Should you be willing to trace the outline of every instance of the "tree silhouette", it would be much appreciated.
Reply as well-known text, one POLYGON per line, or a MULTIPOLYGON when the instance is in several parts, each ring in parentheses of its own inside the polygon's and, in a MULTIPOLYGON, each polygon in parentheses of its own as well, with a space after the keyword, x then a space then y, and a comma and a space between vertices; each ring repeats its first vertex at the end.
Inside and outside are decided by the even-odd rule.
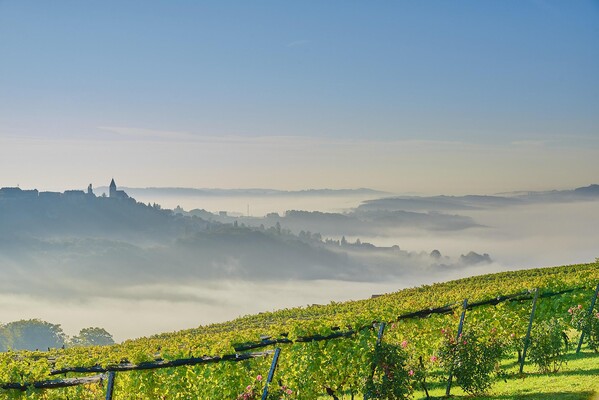
POLYGON ((62 347, 65 343, 66 337, 60 325, 47 322, 37 319, 23 320, 8 323, 0 327, 0 348, 3 352, 9 349, 18 350, 45 350, 48 348, 55 348, 62 347))
POLYGON ((106 345, 110 345, 115 343, 112 335, 103 328, 97 327, 91 327, 85 328, 80 330, 79 335, 75 336, 71 339, 71 344, 75 346, 83 346, 106 345))

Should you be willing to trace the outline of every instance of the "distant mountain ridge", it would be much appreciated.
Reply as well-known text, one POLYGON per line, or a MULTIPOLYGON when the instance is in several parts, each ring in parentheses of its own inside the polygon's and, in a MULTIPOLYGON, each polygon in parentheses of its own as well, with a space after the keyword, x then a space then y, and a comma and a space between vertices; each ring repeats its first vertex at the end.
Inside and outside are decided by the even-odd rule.
MULTIPOLYGON (((123 187, 121 188, 134 197, 138 195, 183 196, 284 196, 330 196, 375 195, 389 195, 389 192, 380 191, 368 188, 346 189, 332 189, 328 188, 320 189, 310 189, 293 191, 262 188, 236 189, 202 188, 162 187, 153 187, 141 188, 123 187)), ((107 191, 109 187, 101 186, 94 189, 98 192, 107 191)))
POLYGON ((501 195, 478 195, 448 196, 444 195, 424 197, 414 196, 396 196, 364 201, 357 210, 418 211, 447 211, 484 209, 539 203, 555 203, 581 201, 599 199, 599 184, 590 185, 569 190, 561 190, 538 192, 517 192, 501 195))
POLYGON ((592 184, 586 187, 581 187, 574 190, 575 194, 576 193, 587 195, 594 195, 599 196, 599 184, 592 184))

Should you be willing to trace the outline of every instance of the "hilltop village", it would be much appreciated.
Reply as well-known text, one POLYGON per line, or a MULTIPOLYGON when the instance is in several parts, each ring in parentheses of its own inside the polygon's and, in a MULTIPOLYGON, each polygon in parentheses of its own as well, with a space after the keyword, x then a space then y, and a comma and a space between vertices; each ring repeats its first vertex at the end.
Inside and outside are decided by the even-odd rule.
POLYGON ((174 220, 172 210, 164 210, 157 204, 145 204, 138 202, 124 191, 118 189, 113 178, 108 188, 108 194, 104 193, 96 197, 91 184, 85 190, 67 190, 63 192, 38 191, 37 189, 25 190, 18 187, 5 187, 0 189, 0 237, 11 238, 35 237, 40 238, 50 237, 105 238, 111 240, 117 237, 144 238, 147 234, 162 238, 181 232, 181 225, 193 226, 186 231, 204 230, 206 225, 197 218, 188 221, 174 220))
MULTIPOLYGON (((18 187, 6 187, 0 188, 0 200, 6 199, 19 200, 31 200, 36 199, 45 200, 68 199, 74 199, 97 198, 93 191, 92 184, 89 184, 87 190, 67 190, 61 193, 60 192, 44 191, 41 192, 36 189, 24 190, 18 187)), ((127 200, 135 200, 128 196, 126 192, 122 190, 118 190, 114 179, 112 179, 109 186, 109 194, 107 197, 105 193, 98 197, 104 198, 127 200)))

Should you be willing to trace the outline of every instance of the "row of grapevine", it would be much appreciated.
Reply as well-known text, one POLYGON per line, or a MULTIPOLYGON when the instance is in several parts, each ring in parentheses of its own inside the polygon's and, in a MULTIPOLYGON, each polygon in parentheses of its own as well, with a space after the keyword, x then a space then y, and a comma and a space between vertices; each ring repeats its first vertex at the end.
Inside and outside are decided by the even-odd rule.
MULTIPOLYGON (((235 322, 134 341, 111 347, 67 349, 48 352, 11 352, 0 355, 0 381, 21 384, 46 378, 51 374, 66 373, 66 380, 81 372, 104 372, 118 369, 121 360, 126 359, 129 365, 149 365, 156 362, 156 357, 171 363, 181 359, 207 359, 193 354, 229 354, 227 350, 243 351, 255 348, 286 345, 280 357, 274 388, 278 397, 301 398, 315 398, 325 393, 362 393, 372 364, 376 334, 373 330, 373 312, 383 310, 388 326, 385 332, 385 343, 405 344, 411 353, 421 355, 427 364, 433 349, 437 348, 442 339, 439 333, 442 329, 456 329, 460 312, 460 302, 455 298, 471 289, 467 325, 486 325, 502 335, 525 336, 530 309, 530 283, 548 282, 546 291, 541 294, 537 309, 537 318, 544 319, 564 313, 571 305, 589 301, 599 277, 597 263, 575 266, 506 273, 499 279, 491 275, 408 290, 366 301, 290 310, 240 319, 235 322), (402 315, 391 316, 394 297, 402 297, 402 315), (527 293, 520 292, 510 296, 502 296, 498 291, 509 286, 513 289, 527 289, 527 293), (425 309, 414 311, 413 302, 418 297, 427 299, 425 309), (447 301, 443 307, 431 302, 431 288, 438 299, 447 301), (73 366, 81 367, 77 372, 73 366)), ((256 380, 270 368, 270 360, 267 356, 245 361, 204 363, 180 368, 164 368, 152 372, 136 371, 118 373, 114 389, 115 399, 168 398, 235 398, 249 389, 253 395, 264 388, 264 380, 256 380)), ((7 391, 2 394, 12 398, 72 398, 93 399, 104 398, 105 386, 97 384, 43 392, 31 388, 23 392, 7 391)))

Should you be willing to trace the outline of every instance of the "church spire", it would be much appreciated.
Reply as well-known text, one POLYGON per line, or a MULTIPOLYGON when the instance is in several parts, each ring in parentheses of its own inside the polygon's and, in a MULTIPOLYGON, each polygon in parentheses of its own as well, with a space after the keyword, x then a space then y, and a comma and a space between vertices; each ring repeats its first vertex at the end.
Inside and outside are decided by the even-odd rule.
POLYGON ((113 198, 117 197, 117 189, 116 184, 113 177, 113 179, 111 181, 109 188, 109 197, 113 198))

